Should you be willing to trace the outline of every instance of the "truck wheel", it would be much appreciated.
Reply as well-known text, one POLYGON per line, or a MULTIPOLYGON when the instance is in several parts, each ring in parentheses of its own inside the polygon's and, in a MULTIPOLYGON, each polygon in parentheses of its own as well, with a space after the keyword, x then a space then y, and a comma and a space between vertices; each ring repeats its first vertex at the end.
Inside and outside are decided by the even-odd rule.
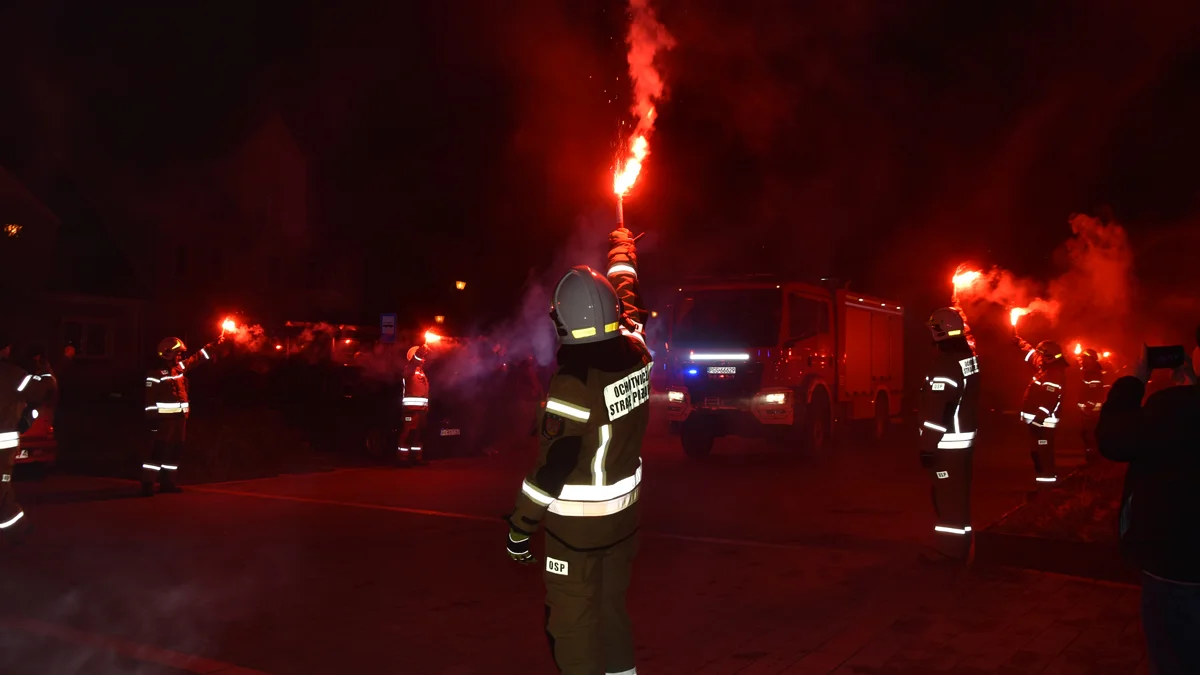
POLYGON ((690 419, 682 423, 680 431, 680 436, 683 449, 687 456, 695 458, 705 457, 710 454, 714 443, 715 435, 712 425, 704 421, 695 419, 690 419))
POLYGON ((804 424, 804 441, 810 451, 818 452, 826 450, 830 445, 832 425, 831 414, 831 408, 828 396, 824 389, 818 389, 813 392, 811 401, 806 408, 804 424))
POLYGON ((873 427, 872 440, 876 443, 881 443, 886 440, 891 430, 891 425, 889 399, 887 394, 881 393, 877 398, 875 404, 875 412, 873 422, 873 427))

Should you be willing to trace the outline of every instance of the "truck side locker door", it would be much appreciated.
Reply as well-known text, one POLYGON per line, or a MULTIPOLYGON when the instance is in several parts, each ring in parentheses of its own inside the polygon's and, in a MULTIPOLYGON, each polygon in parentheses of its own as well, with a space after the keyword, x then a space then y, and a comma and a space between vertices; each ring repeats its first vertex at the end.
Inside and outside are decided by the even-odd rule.
POLYGON ((890 340, 891 330, 890 321, 892 317, 888 314, 876 311, 871 313, 871 385, 867 398, 872 405, 872 414, 875 394, 879 387, 887 387, 891 370, 890 365, 890 340))
POLYGON ((863 419, 864 411, 869 405, 869 398, 863 395, 871 389, 871 369, 872 311, 846 301, 844 322, 845 350, 843 400, 850 402, 850 417, 854 419, 863 419))
POLYGON ((890 370, 889 374, 891 378, 887 384, 889 392, 890 414, 894 416, 900 414, 903 409, 904 369, 904 316, 901 314, 889 316, 891 329, 889 342, 890 354, 890 370))

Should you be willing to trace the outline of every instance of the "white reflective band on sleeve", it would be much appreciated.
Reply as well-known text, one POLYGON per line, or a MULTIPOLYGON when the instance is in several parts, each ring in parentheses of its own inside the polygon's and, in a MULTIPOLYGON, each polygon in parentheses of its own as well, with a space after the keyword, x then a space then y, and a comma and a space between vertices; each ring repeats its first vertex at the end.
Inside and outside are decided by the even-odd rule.
POLYGON ((630 493, 605 501, 567 501, 560 499, 554 501, 548 508, 549 512, 564 516, 575 517, 599 517, 614 514, 624 510, 635 503, 638 499, 639 489, 635 487, 630 493))
POLYGON ((555 499, 544 492, 531 484, 527 480, 522 483, 522 492, 534 502, 544 506, 549 506, 555 499))
POLYGON ((546 403, 546 410, 580 422, 587 422, 590 418, 590 410, 555 398, 549 398, 546 403))
POLYGON ((631 265, 625 264, 616 264, 609 268, 607 272, 607 276, 611 276, 618 273, 625 273, 630 274, 636 277, 638 272, 631 265))
POLYGON ((19 443, 19 432, 5 432, 0 434, 0 449, 8 449, 18 447, 19 443))
POLYGON ((1035 426, 1040 426, 1046 428, 1055 428, 1058 422, 1058 418, 1052 417, 1048 417, 1040 424, 1035 423, 1035 426))
POLYGON ((1027 362, 1032 359, 1034 354, 1035 354, 1035 350, 1030 349, 1027 353, 1025 359, 1027 362))
POLYGON ((20 392, 23 391, 31 380, 32 376, 27 374, 18 386, 16 391, 20 392))
POLYGON ((570 484, 564 485, 560 493, 560 500, 587 502, 599 502, 611 500, 630 493, 639 486, 642 476, 642 468, 640 464, 634 475, 621 480, 611 485, 574 485, 570 484))
POLYGON ((157 406, 153 405, 149 406, 146 406, 145 409, 147 411, 157 410, 157 406))
POLYGON ((178 470, 178 466, 174 465, 171 465, 163 464, 162 467, 163 470, 172 471, 178 470))
POLYGON ((402 403, 404 406, 411 407, 418 407, 427 406, 429 402, 429 399, 425 397, 404 397, 402 403))
POLYGON ((1055 477, 1037 477, 1035 480, 1038 482, 1056 482, 1057 478, 1055 477))
POLYGON ((604 464, 606 455, 612 435, 610 424, 604 424, 599 428, 600 436, 599 444, 594 458, 592 468, 594 486, 604 486, 605 478, 604 464))
POLYGON ((942 440, 938 442, 937 449, 970 449, 973 445, 973 440, 949 441, 942 440))
POLYGON ((143 469, 154 471, 160 471, 161 467, 156 465, 144 463, 142 466, 143 469))
POLYGON ((156 408, 160 414, 166 414, 181 413, 187 411, 189 408, 189 402, 156 402, 156 408))
POLYGON ((151 377, 147 377, 146 379, 147 383, 158 383, 162 381, 157 378, 151 377))
POLYGON ((5 529, 13 525, 18 521, 24 516, 23 509, 10 519, 4 522, 0 522, 0 529, 5 529))
POLYGON ((936 532, 964 535, 970 533, 972 529, 970 526, 959 528, 938 525, 934 528, 936 532))
POLYGON ((948 430, 944 427, 936 424, 932 422, 927 421, 923 423, 924 427, 944 433, 948 430))
POLYGON ((937 377, 932 378, 931 382, 935 382, 948 384, 955 387, 958 387, 958 383, 952 379, 940 376, 935 376, 937 377))
POLYGON ((207 352, 203 347, 200 351, 200 353, 206 358, 204 359, 209 359, 211 358, 207 352))

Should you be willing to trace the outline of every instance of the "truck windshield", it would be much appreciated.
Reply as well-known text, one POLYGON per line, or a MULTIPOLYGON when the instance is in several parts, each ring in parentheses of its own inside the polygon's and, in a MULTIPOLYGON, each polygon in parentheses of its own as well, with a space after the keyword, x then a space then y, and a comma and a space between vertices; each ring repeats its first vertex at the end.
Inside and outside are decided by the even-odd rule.
POLYGON ((770 346, 778 343, 782 316, 782 295, 779 289, 721 289, 686 292, 676 311, 671 341, 681 346, 716 347, 738 347, 745 348, 770 346))

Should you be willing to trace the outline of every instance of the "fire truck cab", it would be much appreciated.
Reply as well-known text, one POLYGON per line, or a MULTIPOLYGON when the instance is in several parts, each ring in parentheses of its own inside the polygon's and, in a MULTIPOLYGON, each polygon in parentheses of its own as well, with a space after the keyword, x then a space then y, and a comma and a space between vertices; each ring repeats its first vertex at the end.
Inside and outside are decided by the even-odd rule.
POLYGON ((680 434, 685 454, 695 457, 709 455, 716 437, 767 435, 788 444, 816 450, 826 449, 835 428, 854 419, 870 423, 873 437, 882 439, 893 420, 901 414, 903 402, 903 310, 898 304, 849 290, 799 282, 746 280, 702 283, 681 287, 671 309, 672 319, 665 366, 667 385, 666 417, 680 434))

